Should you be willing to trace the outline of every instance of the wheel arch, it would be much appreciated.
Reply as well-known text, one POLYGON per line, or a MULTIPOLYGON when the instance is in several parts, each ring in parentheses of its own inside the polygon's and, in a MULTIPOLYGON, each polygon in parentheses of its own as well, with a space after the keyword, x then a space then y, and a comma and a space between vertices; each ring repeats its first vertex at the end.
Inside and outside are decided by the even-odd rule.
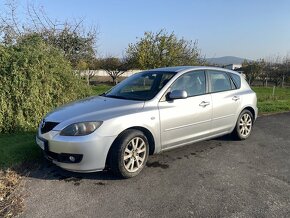
POLYGON ((254 121, 256 117, 256 113, 253 107, 249 106, 246 106, 245 109, 244 107, 240 113, 242 113, 242 111, 247 110, 248 110, 252 113, 254 121))
POLYGON ((155 140, 153 135, 149 129, 139 126, 133 126, 126 129, 125 129, 120 133, 118 135, 113 142, 111 146, 107 155, 106 161, 106 165, 110 164, 109 163, 111 153, 112 149, 113 146, 116 141, 119 137, 121 135, 127 130, 138 130, 144 133, 144 134, 148 140, 149 144, 149 155, 150 155, 154 154, 155 150, 155 140))

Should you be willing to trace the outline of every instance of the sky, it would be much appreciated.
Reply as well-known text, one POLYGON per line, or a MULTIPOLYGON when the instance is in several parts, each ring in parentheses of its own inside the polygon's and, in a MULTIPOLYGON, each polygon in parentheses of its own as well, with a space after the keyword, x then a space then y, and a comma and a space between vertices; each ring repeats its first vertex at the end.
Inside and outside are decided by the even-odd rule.
MULTIPOLYGON (((201 50, 201 53, 207 57, 234 56, 251 59, 265 58, 278 55, 283 56, 290 54, 290 0, 21 0, 15 0, 18 4, 18 11, 20 18, 24 17, 28 1, 33 3, 37 7, 43 7, 46 13, 50 18, 62 21, 67 20, 84 19, 84 25, 89 26, 97 26, 99 32, 97 46, 98 54, 102 56, 109 55, 113 55, 121 57, 124 53, 129 43, 133 43, 147 31, 157 32, 161 29, 166 29, 169 33, 173 31, 179 38, 183 37, 188 40, 198 41, 198 46, 201 50)), ((0 0, 0 12, 5 14, 5 9, 4 4, 7 0, 0 0)))

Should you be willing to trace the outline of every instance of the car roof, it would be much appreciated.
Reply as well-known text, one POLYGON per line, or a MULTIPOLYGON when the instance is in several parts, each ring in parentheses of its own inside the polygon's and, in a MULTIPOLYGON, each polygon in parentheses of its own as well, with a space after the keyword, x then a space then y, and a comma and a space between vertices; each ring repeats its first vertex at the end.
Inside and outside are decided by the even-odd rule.
POLYGON ((239 74, 238 72, 223 68, 218 67, 202 66, 175 66, 173 67, 169 67, 157 68, 149 70, 150 71, 157 71, 170 72, 174 72, 178 73, 178 72, 194 70, 198 69, 207 70, 214 70, 225 71, 237 74, 239 74))

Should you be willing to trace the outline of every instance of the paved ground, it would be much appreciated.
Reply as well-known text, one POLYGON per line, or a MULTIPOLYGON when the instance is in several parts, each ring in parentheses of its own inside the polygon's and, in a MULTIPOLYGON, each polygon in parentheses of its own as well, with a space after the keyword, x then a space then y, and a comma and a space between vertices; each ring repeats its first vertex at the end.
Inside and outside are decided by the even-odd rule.
POLYGON ((149 158, 149 163, 140 176, 127 180, 118 180, 107 172, 88 174, 69 173, 49 164, 43 164, 40 169, 34 172, 25 179, 24 190, 26 209, 22 217, 170 217, 290 217, 290 113, 260 117, 257 121, 252 135, 245 141, 233 141, 227 137, 206 141, 170 151, 149 158))

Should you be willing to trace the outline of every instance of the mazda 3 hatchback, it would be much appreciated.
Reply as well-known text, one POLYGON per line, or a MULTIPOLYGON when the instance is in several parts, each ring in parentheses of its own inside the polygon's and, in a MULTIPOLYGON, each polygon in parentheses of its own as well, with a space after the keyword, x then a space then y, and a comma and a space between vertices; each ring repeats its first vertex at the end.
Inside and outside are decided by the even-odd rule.
POLYGON ((103 170, 106 166, 119 176, 126 178, 138 175, 145 165, 149 155, 177 147, 191 144, 195 142, 232 133, 238 139, 243 140, 249 137, 258 112, 256 95, 245 80, 239 73, 221 68, 205 67, 177 67, 162 68, 141 72, 133 75, 120 83, 107 92, 99 96, 94 96, 62 106, 47 114, 41 122, 36 137, 36 141, 43 151, 46 157, 60 167, 70 171, 81 172, 93 172, 103 170))

